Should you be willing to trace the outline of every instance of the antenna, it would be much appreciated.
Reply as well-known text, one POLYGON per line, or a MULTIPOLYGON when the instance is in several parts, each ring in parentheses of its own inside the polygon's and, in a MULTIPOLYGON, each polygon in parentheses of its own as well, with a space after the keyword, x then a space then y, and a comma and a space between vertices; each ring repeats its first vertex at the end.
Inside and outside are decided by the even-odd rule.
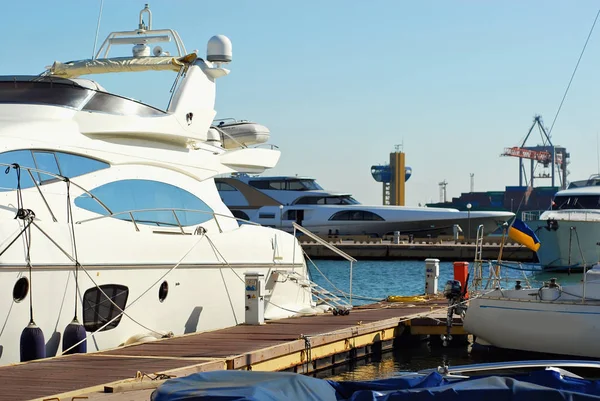
POLYGON ((104 0, 101 0, 100 7, 97 24, 97 27, 95 35, 94 44, 93 48, 92 59, 94 59, 95 58, 97 42, 99 31, 102 13, 103 8, 103 4, 104 0))
POLYGON ((473 193, 474 191, 474 173, 470 173, 470 192, 473 193))
POLYGON ((600 174, 600 152, 598 134, 597 132, 597 138, 596 136, 597 142, 597 164, 598 174, 600 174))

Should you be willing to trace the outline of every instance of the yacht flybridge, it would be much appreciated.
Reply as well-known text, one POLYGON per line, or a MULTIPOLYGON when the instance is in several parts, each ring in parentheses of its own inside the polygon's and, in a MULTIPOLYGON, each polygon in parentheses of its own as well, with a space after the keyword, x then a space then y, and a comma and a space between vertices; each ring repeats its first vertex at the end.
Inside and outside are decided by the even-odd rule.
POLYGON ((152 29, 152 16, 148 6, 140 13, 138 30, 110 33, 94 59, 63 63, 57 62, 39 76, 7 76, 0 79, 0 164, 5 171, 0 180, 0 365, 70 352, 99 350, 134 341, 235 325, 245 321, 245 274, 264 275, 265 318, 277 318, 316 311, 308 285, 307 271, 300 247, 291 235, 271 228, 254 225, 239 225, 219 196, 213 179, 214 175, 235 172, 259 173, 276 165, 280 155, 276 149, 223 146, 208 136, 215 113, 215 81, 229 73, 223 66, 232 60, 231 43, 225 36, 215 36, 208 41, 206 60, 187 52, 177 32, 171 29, 152 29), (176 78, 168 108, 163 110, 108 92, 95 81, 81 75, 170 70, 176 78), (108 53, 118 45, 134 46, 132 56, 111 58, 108 53), (170 56, 155 44, 173 42, 177 54, 170 56))

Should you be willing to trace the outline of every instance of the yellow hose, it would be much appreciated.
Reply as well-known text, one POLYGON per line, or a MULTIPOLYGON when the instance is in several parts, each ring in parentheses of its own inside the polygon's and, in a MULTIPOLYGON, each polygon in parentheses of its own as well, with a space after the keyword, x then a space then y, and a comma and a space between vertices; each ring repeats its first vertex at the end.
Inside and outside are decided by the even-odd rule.
POLYGON ((428 297, 424 295, 404 296, 399 296, 391 295, 386 298, 387 303, 388 302, 424 302, 428 300, 428 297))

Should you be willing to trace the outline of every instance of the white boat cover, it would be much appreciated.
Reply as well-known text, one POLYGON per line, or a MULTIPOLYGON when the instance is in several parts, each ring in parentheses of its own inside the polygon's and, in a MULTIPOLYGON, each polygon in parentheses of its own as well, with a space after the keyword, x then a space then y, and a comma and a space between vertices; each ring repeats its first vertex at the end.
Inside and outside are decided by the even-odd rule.
POLYGON ((167 70, 178 71, 182 68, 194 62, 197 56, 194 52, 183 57, 178 58, 172 57, 124 57, 101 59, 91 59, 75 61, 64 63, 55 61, 49 71, 50 75, 68 78, 78 77, 82 75, 123 72, 139 72, 152 70, 159 71, 167 70))

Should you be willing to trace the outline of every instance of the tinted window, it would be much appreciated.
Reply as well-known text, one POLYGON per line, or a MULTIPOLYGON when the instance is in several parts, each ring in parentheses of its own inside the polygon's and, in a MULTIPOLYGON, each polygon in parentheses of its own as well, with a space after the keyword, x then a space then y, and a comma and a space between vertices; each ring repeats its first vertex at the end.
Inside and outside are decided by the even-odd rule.
POLYGON ((562 195, 555 197, 552 207, 553 210, 568 209, 600 209, 600 196, 596 195, 582 195, 574 196, 562 195))
POLYGON ((313 180, 298 180, 290 179, 288 180, 259 180, 249 181, 249 185, 255 188, 260 189, 285 190, 301 191, 304 190, 321 190, 322 188, 313 180))
POLYGON ((83 108, 83 110, 90 111, 98 111, 112 114, 127 115, 152 116, 157 115, 163 115, 165 112, 134 100, 103 92, 96 92, 94 96, 87 103, 83 108))
POLYGON ((293 204, 303 205, 316 204, 323 204, 323 197, 307 196, 306 197, 302 197, 293 202, 293 204))
MULTIPOLYGON (((32 168, 47 171, 51 173, 71 178, 109 167, 109 164, 97 160, 82 156, 60 152, 42 151, 18 150, 0 154, 0 163, 10 164, 16 163, 23 167, 32 168)), ((15 190, 17 186, 17 180, 16 169, 10 168, 8 174, 0 174, 0 191, 15 190)), ((21 168, 21 188, 26 188, 35 186, 27 170, 21 168)), ((32 173, 38 184, 54 179, 55 177, 43 173, 33 172, 32 173)), ((0 166, 0 170, 5 170, 6 166, 0 166)))
POLYGON ((368 211, 364 211, 363 214, 364 221, 365 220, 380 221, 384 221, 384 219, 378 215, 374 213, 368 211))
POLYGON ((344 220, 363 221, 367 220, 372 221, 385 221, 380 216, 374 213, 367 211, 362 211, 346 211, 338 212, 332 216, 329 220, 344 220))
POLYGON ((301 181, 288 181, 286 189, 291 190, 305 190, 307 189, 303 184, 301 181))
POLYGON ((84 294, 83 299, 83 324, 87 332, 93 332, 98 330, 107 323, 113 319, 115 319, 100 331, 106 331, 117 327, 120 322, 122 316, 120 311, 125 309, 128 296, 128 287, 121 285, 101 285, 98 287, 89 288, 84 294))
POLYGON ((258 180, 254 181, 249 181, 249 185, 255 188, 260 189, 270 189, 268 181, 258 180))
POLYGON ((231 211, 234 217, 245 220, 250 220, 249 216, 244 212, 240 210, 233 210, 231 211))
POLYGON ((58 161, 60 171, 63 176, 71 178, 79 176, 109 167, 109 164, 98 160, 72 154, 59 152, 54 152, 58 161))
POLYGON ((286 189, 286 183, 282 181, 271 181, 270 183, 269 181, 269 185, 268 189, 282 190, 286 189))
POLYGON ((287 210, 283 215, 282 219, 285 220, 296 220, 297 218, 297 211, 295 210, 287 210))
POLYGON ((54 81, 48 78, 43 81, 0 81, 0 103, 37 104, 57 105, 80 109, 83 102, 89 95, 92 91, 83 88, 73 83, 60 83, 66 80, 60 79, 54 81))
MULTIPOLYGON (((152 209, 170 209, 157 211, 153 210, 137 212, 133 213, 135 221, 142 224, 165 226, 178 226, 178 220, 181 225, 186 226, 199 224, 212 219, 212 209, 201 200, 192 194, 176 186, 156 181, 131 179, 112 182, 89 191, 99 199, 114 213, 137 210, 152 209), (205 213, 178 210, 175 217, 171 209, 183 209, 204 211, 205 213)), ((108 212, 97 202, 87 194, 83 194, 75 199, 75 204, 79 207, 105 216, 108 212)), ((131 220, 131 216, 127 214, 119 214, 114 217, 125 220, 131 220)))
POLYGON ((318 185, 315 180, 301 180, 301 182, 304 188, 308 190, 322 190, 323 188, 318 185))
MULTIPOLYGON (((31 152, 32 151, 13 151, 1 154, 0 155, 0 163, 9 164, 15 163, 25 167, 35 168, 35 166, 31 152)), ((15 168, 8 168, 4 166, 0 166, 0 190, 5 191, 15 190, 17 187, 17 174, 15 168)), ((21 188, 26 188, 33 187, 34 184, 27 170, 20 169, 20 180, 21 188)), ((37 173, 33 173, 35 178, 38 179, 37 173)))
MULTIPOLYGON (((60 173, 57 162, 56 158, 53 152, 33 151, 33 155, 36 169, 49 172, 56 175, 60 175, 60 173)), ((33 176, 37 175, 39 183, 50 180, 55 179, 55 177, 38 172, 33 176)))
POLYGON ((218 191, 237 191, 237 189, 231 185, 224 182, 216 181, 215 182, 216 186, 218 191))
POLYGON ((305 196, 297 199, 293 204, 321 204, 334 205, 355 204, 359 204, 356 200, 349 196, 331 196, 327 197, 313 196, 305 196))

